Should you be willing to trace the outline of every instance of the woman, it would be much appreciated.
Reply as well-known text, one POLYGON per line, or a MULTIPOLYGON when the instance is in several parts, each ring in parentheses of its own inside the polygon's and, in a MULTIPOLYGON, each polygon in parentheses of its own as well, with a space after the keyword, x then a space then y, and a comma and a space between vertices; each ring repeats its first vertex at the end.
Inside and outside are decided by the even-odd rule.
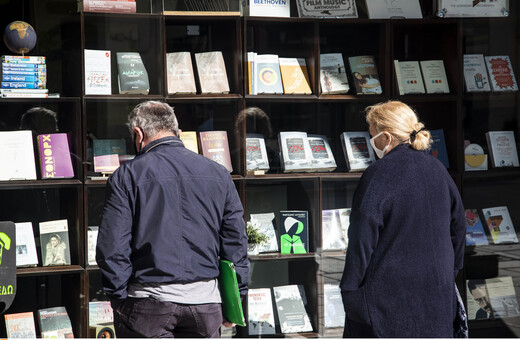
POLYGON ((366 118, 372 138, 370 142, 380 159, 366 169, 356 189, 350 219, 349 242, 341 285, 344 307, 346 312, 345 337, 434 337, 447 338, 452 337, 457 301, 454 281, 458 270, 462 268, 465 239, 465 218, 463 205, 455 184, 442 163, 426 152, 431 143, 430 135, 411 108, 397 100, 368 107, 366 118))
POLYGON ((44 266, 53 265, 66 265, 66 260, 65 255, 66 245, 61 241, 61 237, 57 234, 52 234, 46 246, 46 256, 44 266))

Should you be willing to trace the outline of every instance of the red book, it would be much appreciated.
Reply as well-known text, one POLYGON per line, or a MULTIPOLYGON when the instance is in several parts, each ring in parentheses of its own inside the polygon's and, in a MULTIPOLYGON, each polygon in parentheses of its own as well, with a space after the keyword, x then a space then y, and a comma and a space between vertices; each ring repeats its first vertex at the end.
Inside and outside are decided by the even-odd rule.
POLYGON ((120 0, 83 0, 78 2, 78 11, 91 12, 121 13, 136 13, 136 1, 120 0))
POLYGON ((202 154, 206 157, 226 167, 230 173, 233 171, 232 166, 227 135, 227 131, 205 131, 203 132, 199 132, 201 144, 202 154))
POLYGON ((43 134, 37 136, 40 159, 40 167, 42 179, 53 178, 73 178, 74 174, 67 135, 66 133, 54 133, 52 134, 43 134))

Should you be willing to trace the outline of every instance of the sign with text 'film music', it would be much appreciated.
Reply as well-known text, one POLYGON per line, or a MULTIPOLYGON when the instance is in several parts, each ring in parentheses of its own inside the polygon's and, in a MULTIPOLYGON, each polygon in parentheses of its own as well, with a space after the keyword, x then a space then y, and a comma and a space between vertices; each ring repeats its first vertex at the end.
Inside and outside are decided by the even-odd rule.
POLYGON ((509 15, 509 0, 438 0, 435 2, 436 6, 435 11, 436 15, 443 18, 452 17, 505 17, 509 15))
POLYGON ((324 18, 331 17, 358 18, 358 13, 355 0, 296 0, 299 17, 315 17, 324 18))

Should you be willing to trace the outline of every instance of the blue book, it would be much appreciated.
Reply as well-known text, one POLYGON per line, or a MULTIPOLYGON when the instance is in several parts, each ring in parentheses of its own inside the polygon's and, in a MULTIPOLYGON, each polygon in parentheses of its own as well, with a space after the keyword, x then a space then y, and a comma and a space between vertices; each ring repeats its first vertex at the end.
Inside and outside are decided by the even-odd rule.
POLYGON ((4 75, 16 75, 33 76, 37 76, 41 77, 42 76, 46 76, 47 74, 46 70, 42 69, 42 70, 22 69, 16 69, 14 70, 3 70, 2 73, 4 75))
POLYGON ((40 89, 45 88, 45 84, 44 84, 40 82, 2 82, 2 88, 12 88, 17 89, 15 88, 35 89, 40 89))
POLYGON ((41 83, 45 82, 45 77, 32 75, 13 75, 5 74, 5 72, 2 76, 2 81, 7 82, 28 82, 41 83))
POLYGON ((433 142, 429 151, 429 153, 443 163, 446 168, 449 168, 449 163, 447 150, 444 135, 443 129, 439 129, 437 130, 430 130, 431 138, 433 142))
POLYGON ((466 246, 475 245, 488 245, 489 243, 482 224, 476 209, 468 209, 465 211, 466 221, 466 246))
POLYGON ((2 65, 2 69, 5 70, 9 68, 12 69, 28 69, 26 68, 33 69, 46 69, 46 64, 24 63, 7 63, 3 62, 2 65))

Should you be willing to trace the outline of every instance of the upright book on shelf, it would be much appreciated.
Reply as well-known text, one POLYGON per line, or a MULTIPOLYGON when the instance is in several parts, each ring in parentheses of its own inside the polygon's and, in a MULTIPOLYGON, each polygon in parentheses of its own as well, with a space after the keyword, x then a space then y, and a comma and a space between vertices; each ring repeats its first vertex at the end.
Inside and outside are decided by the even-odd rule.
POLYGON ((180 138, 186 148, 198 154, 199 152, 198 144, 197 133, 196 131, 181 131, 180 138))
POLYGON ((233 172, 229 147, 228 139, 226 131, 199 131, 202 153, 204 156, 224 166, 230 173, 233 172))
POLYGON ((511 243, 518 243, 517 235, 510 215, 507 206, 501 206, 497 207, 493 207, 487 208, 482 209, 485 219, 494 243, 496 244, 511 243))
POLYGON ((424 60, 420 61, 420 65, 426 89, 426 92, 430 94, 435 93, 448 93, 450 92, 446 73, 443 60, 424 60))
POLYGON ((465 82, 466 92, 478 92, 491 91, 489 79, 487 74, 486 65, 483 54, 465 54, 463 57, 463 70, 465 82))
POLYGON ((8 339, 36 339, 36 333, 34 319, 34 315, 32 311, 28 312, 25 312, 8 314, 4 314, 7 336, 8 339))
POLYGON ((336 163, 326 136, 320 135, 311 134, 307 136, 307 137, 311 152, 312 157, 311 162, 311 167, 313 171, 320 172, 330 172, 336 170, 336 163))
POLYGON ((38 309, 38 320, 40 328, 42 338, 74 338, 71 322, 69 316, 65 307, 60 306, 58 307, 54 307, 42 309, 38 309))
POLYGON ((321 94, 346 94, 350 89, 346 70, 343 58, 341 53, 329 53, 325 54, 320 54, 320 76, 321 94))
POLYGON ((282 80, 278 55, 272 54, 256 54, 254 61, 254 73, 253 78, 255 94, 284 94, 282 80))
POLYGON ((484 279, 471 279, 466 281, 467 300, 466 298, 467 306, 467 314, 468 320, 476 320, 493 319, 493 313, 491 305, 489 301, 489 297, 485 281, 484 279))
POLYGON ((312 167, 311 162, 312 156, 306 132, 292 131, 283 131, 279 133, 279 142, 282 159, 282 167, 284 172, 312 171, 312 167))
POLYGON ((19 131, 0 131, 0 158, 3 162, 0 166, 0 181, 19 180, 36 180, 36 170, 33 143, 32 131, 26 130, 19 131))
POLYGON ((258 253, 267 252, 274 252, 279 251, 278 240, 277 234, 275 228, 275 216, 273 212, 268 213, 255 213, 250 215, 250 221, 255 225, 259 232, 268 237, 268 241, 263 244, 257 246, 258 253))
POLYGON ((246 170, 251 171, 260 170, 265 171, 269 170, 269 161, 266 147, 264 138, 262 134, 246 133, 246 170))
POLYGON ((16 267, 34 267, 38 265, 38 260, 36 244, 34 234, 33 227, 31 222, 22 222, 18 223, 15 223, 16 235, 16 267))
POLYGON ((348 230, 349 224, 350 208, 343 208, 339 209, 327 209, 322 211, 322 250, 344 250, 347 248, 348 240, 348 230))
POLYGON ((395 18, 418 19, 422 19, 423 17, 420 4, 418 0, 394 0, 390 1, 372 0, 365 0, 365 2, 369 19, 386 19, 395 18))
POLYGON ((195 56, 198 78, 202 94, 226 94, 230 92, 229 86, 225 63, 222 52, 220 51, 213 51, 211 52, 196 53, 195 56))
POLYGON ((166 54, 167 68, 167 88, 168 94, 196 94, 196 86, 191 57, 190 52, 172 52, 166 54))
POLYGON ((146 95, 149 93, 150 87, 148 75, 147 71, 141 57, 140 53, 136 52, 117 52, 116 56, 118 71, 118 86, 120 94, 142 94, 146 95))
POLYGON ((87 264, 90 265, 97 265, 96 256, 97 236, 98 238, 99 227, 97 226, 88 226, 87 235, 87 264))
POLYGON ((292 210, 290 211, 280 211, 280 250, 281 254, 304 254, 309 252, 309 232, 308 211, 298 210, 292 210))
POLYGON ((501 277, 489 278, 485 280, 490 303, 492 307, 494 319, 520 316, 520 311, 513 281, 511 276, 501 277))
POLYGON ((492 91, 518 91, 518 86, 511 62, 509 56, 485 56, 485 60, 491 83, 492 91))
POLYGON ((42 179, 59 178, 74 178, 74 173, 69 146, 68 137, 66 133, 54 133, 50 134, 42 134, 37 136, 40 164, 40 168, 42 179))
POLYGON ((489 244, 489 243, 480 219, 478 213, 477 209, 465 209, 466 225, 466 246, 477 245, 485 245, 489 244))
POLYGON ((39 224, 40 238, 43 266, 71 265, 70 250, 70 245, 68 231, 68 222, 65 218, 61 220, 56 220, 41 222, 39 224))
POLYGON ((312 89, 311 91, 310 85, 305 58, 279 58, 280 72, 281 72, 283 88, 285 94, 312 94, 312 89))
POLYGON ((485 133, 491 160, 492 167, 516 167, 520 166, 517 150, 514 131, 490 131, 485 133))
POLYGON ((254 289, 250 288, 248 291, 247 303, 248 309, 248 335, 275 335, 275 324, 273 307, 272 303, 271 288, 260 288, 254 289))
POLYGON ((354 56, 348 58, 352 79, 355 90, 357 95, 366 94, 381 94, 382 90, 376 62, 374 56, 365 55, 363 56, 354 56))
POLYGON ((449 162, 446 144, 444 134, 444 129, 436 129, 434 130, 430 130, 430 133, 432 141, 431 147, 428 151, 429 153, 443 163, 446 168, 449 168, 449 162))
POLYGON ((85 12, 92 12, 115 13, 136 13, 137 9, 135 1, 117 0, 78 0, 78 12, 82 11, 85 12))
POLYGON ((345 313, 340 289, 338 284, 333 284, 327 283, 323 285, 324 293, 324 319, 326 328, 335 328, 344 327, 345 323, 345 313))
POLYGON ((111 78, 111 52, 108 50, 98 50, 84 49, 84 76, 85 82, 84 87, 85 95, 112 95, 111 78))
POLYGON ((282 334, 288 333, 311 332, 313 329, 308 315, 304 305, 300 291, 297 285, 286 285, 282 286, 277 286, 273 287, 274 294, 278 315, 279 322, 282 334))
POLYGON ((401 61, 395 60, 394 63, 398 87, 401 95, 410 94, 424 94, 425 90, 420 65, 418 61, 401 61))
POLYGON ((370 136, 368 132, 364 131, 359 131, 357 132, 343 132, 340 136, 348 170, 352 172, 357 171, 363 171, 376 160, 374 152, 370 144, 370 136))

